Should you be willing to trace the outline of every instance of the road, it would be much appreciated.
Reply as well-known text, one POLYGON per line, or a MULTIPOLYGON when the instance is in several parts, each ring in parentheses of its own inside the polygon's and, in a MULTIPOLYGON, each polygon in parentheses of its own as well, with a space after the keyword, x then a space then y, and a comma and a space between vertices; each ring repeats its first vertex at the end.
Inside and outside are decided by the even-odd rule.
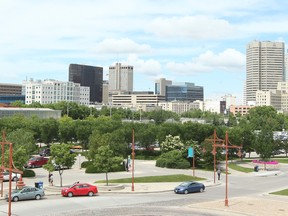
MULTIPOLYGON (((203 215, 231 215, 231 213, 227 212, 204 209, 190 206, 197 203, 201 204, 216 200, 223 200, 224 206, 225 192, 225 177, 223 174, 220 185, 207 188, 204 193, 197 193, 186 195, 173 194, 174 192, 132 194, 134 193, 123 194, 105 193, 92 197, 80 197, 66 198, 59 196, 46 196, 43 200, 37 201, 34 200, 12 203, 12 214, 21 216, 30 215, 32 211, 34 215, 56 216, 61 215, 101 215, 105 216, 112 215, 143 215, 147 216, 172 215, 203 215)), ((257 197, 272 191, 287 188, 287 181, 288 165, 281 165, 280 169, 281 173, 277 175, 260 176, 255 173, 245 174, 236 172, 232 172, 229 176, 228 191, 229 199, 240 197, 257 197)), ((155 167, 155 161, 137 161, 135 165, 135 177, 140 176, 179 174, 192 174, 192 170, 178 170, 161 168, 155 167)), ((89 182, 93 182, 96 180, 105 180, 105 174, 86 174, 76 166, 72 169, 63 171, 63 184, 70 184, 78 180, 89 182)), ((41 168, 35 169, 38 178, 28 179, 23 179, 27 185, 33 185, 35 181, 43 181, 47 185, 47 172, 41 168)), ((131 173, 127 172, 122 172, 118 173, 113 173, 109 174, 109 178, 124 178, 131 177, 131 173)), ((196 170, 196 176, 213 179, 213 173, 209 172, 196 170)), ((7 202, 3 200, 0 203, 0 215, 7 215, 7 202)), ((54 183, 59 184, 59 177, 55 171, 54 176, 54 183)), ((5 183, 6 188, 9 184, 5 183)), ((237 213, 232 214, 237 216, 237 213)))

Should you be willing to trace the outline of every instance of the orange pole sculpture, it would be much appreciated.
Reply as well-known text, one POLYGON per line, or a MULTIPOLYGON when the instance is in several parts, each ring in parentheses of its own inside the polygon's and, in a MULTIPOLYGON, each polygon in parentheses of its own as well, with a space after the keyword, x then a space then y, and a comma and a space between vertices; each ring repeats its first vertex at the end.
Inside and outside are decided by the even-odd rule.
MULTIPOLYGON (((239 150, 243 147, 241 146, 229 145, 228 133, 226 130, 225 139, 225 140, 220 139, 217 137, 216 130, 214 130, 213 148, 213 150, 212 152, 214 156, 214 185, 215 183, 216 163, 216 147, 225 148, 226 152, 225 156, 226 172, 226 178, 225 195, 225 206, 229 207, 228 206, 228 149, 231 148, 238 148, 239 150), (217 143, 219 144, 216 144, 217 143)), ((239 158, 241 155, 241 153, 238 153, 239 158)))
MULTIPOLYGON (((2 172, 5 170, 9 170, 9 191, 8 208, 8 216, 11 216, 11 201, 12 183, 12 172, 17 172, 15 173, 23 174, 23 172, 19 170, 15 169, 13 162, 13 159, 12 154, 13 156, 12 147, 12 143, 6 141, 6 136, 4 130, 2 133, 2 143, 1 141, 2 149, 2 160, 1 169, 0 171, 2 172), (4 146, 5 144, 9 144, 9 168, 5 167, 4 164, 4 150, 5 150, 4 146), (12 167, 13 164, 13 169, 12 167)), ((1 196, 3 196, 3 181, 1 184, 1 196)))
POLYGON ((226 145, 225 144, 226 152, 226 186, 225 201, 225 206, 228 207, 228 132, 226 131, 225 139, 226 145))

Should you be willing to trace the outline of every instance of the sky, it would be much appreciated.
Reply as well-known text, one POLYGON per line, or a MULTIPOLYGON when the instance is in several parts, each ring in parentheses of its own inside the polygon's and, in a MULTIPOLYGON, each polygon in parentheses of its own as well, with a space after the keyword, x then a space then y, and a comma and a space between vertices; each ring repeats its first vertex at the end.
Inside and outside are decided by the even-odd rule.
POLYGON ((103 67, 104 80, 108 80, 109 67, 117 62, 134 66, 134 91, 154 91, 155 79, 166 78, 174 83, 189 82, 204 87, 204 99, 219 99, 223 96, 229 94, 236 96, 237 104, 243 104, 243 90, 246 77, 246 45, 253 40, 266 41, 285 41, 288 36, 288 0, 282 0, 166 0, 19 0, 0 0, 0 83, 15 83, 20 84, 27 79, 53 79, 61 81, 68 81, 68 75, 69 63, 82 64, 103 67))

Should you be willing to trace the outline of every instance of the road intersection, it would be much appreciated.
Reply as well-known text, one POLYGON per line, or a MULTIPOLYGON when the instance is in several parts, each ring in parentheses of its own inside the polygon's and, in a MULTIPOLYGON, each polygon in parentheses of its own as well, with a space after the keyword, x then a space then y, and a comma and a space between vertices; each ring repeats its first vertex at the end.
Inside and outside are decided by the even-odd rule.
MULTIPOLYGON (((206 178, 205 185, 208 186, 206 192, 200 195, 193 195, 198 197, 198 200, 189 201, 191 196, 184 197, 172 195, 173 189, 178 183, 156 183, 136 184, 133 192, 130 184, 124 184, 122 188, 108 191, 100 188, 102 185, 98 184, 99 188, 99 197, 121 197, 126 197, 132 206, 134 202, 133 199, 138 199, 137 194, 146 194, 141 196, 144 202, 144 195, 148 199, 152 196, 156 203, 163 199, 167 203, 172 202, 176 199, 184 199, 187 204, 185 207, 194 211, 198 210, 200 216, 206 210, 207 215, 220 215, 224 215, 224 211, 228 215, 259 215, 263 216, 268 215, 288 215, 287 197, 270 195, 269 192, 288 188, 287 181, 288 165, 281 164, 278 170, 263 171, 250 173, 243 173, 232 170, 229 170, 228 180, 229 207, 224 206, 225 184, 224 177, 222 174, 222 180, 216 180, 215 185, 213 181, 213 172, 200 170, 195 171, 195 176, 206 178), (154 195, 162 191, 163 195, 154 195), (171 199, 168 198, 170 195, 171 199)), ((155 161, 141 161, 135 160, 135 177, 180 174, 192 175, 192 170, 184 170, 161 168, 155 166, 155 161)), ((86 174, 84 170, 79 168, 77 161, 72 169, 63 171, 63 186, 70 185, 76 181, 92 183, 98 180, 105 180, 105 174, 86 174)), ((46 195, 53 197, 57 194, 60 195, 57 190, 48 190, 52 188, 48 186, 48 172, 41 168, 35 169, 36 174, 36 178, 23 178, 25 185, 32 185, 38 181, 43 181, 46 189, 46 195)), ((131 172, 118 172, 116 173, 109 173, 109 179, 131 178, 131 172)), ((60 180, 58 172, 54 172, 54 180, 55 188, 59 188, 60 184, 60 180)), ((137 206, 143 205, 141 200, 137 206)), ((254 164, 247 164, 252 167, 254 164)), ((120 206, 124 207, 123 202, 120 206)), ((3 207, 6 205, 2 203, 3 207)))

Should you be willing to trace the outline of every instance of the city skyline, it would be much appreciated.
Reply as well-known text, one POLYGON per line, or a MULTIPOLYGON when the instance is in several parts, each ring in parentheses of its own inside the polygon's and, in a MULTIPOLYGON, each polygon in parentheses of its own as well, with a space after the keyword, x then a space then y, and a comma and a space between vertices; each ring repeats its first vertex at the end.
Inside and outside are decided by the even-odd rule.
POLYGON ((68 81, 69 64, 80 64, 103 67, 104 80, 108 80, 109 66, 117 62, 134 66, 134 91, 148 90, 154 91, 155 81, 162 77, 175 82, 190 82, 204 87, 204 99, 219 99, 227 93, 237 97, 238 104, 243 104, 243 92, 246 75, 246 45, 254 40, 265 41, 280 41, 285 42, 288 31, 287 27, 288 21, 286 11, 288 7, 288 2, 271 0, 244 0, 240 2, 222 0, 218 1, 208 0, 198 1, 194 0, 186 1, 157 1, 143 0, 135 1, 129 0, 117 1, 113 0, 99 1, 78 0, 72 1, 65 0, 59 1, 31 1, 8 1, 0 0, 1 34, 0 45, 1 83, 14 83, 21 84, 24 79, 55 79, 61 81, 68 81))

